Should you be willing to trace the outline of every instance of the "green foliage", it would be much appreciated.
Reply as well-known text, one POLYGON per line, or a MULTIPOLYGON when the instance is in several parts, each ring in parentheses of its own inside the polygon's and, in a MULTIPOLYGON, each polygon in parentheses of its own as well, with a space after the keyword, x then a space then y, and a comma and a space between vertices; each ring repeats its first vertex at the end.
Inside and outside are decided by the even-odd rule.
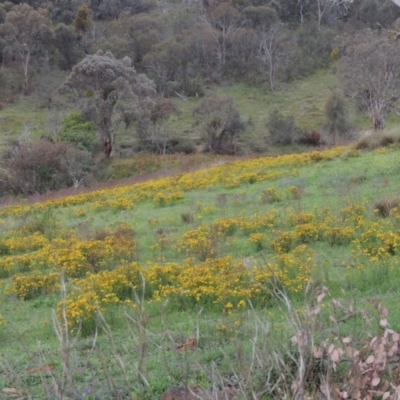
POLYGON ((54 32, 55 34, 55 45, 59 56, 58 63, 61 69, 68 70, 72 68, 76 63, 78 61, 79 53, 78 49, 76 45, 76 35, 72 26, 69 26, 63 23, 59 23, 55 28, 54 32))
POLYGON ((63 119, 63 127, 60 133, 60 139, 63 141, 72 143, 75 147, 81 150, 85 150, 92 151, 94 142, 96 138, 96 127, 89 121, 84 118, 81 113, 73 112, 63 119))
POLYGON ((349 130, 349 126, 347 118, 347 109, 344 98, 337 91, 332 91, 329 95, 326 102, 325 106, 325 110, 327 121, 328 132, 332 136, 333 144, 336 145, 336 139, 337 135, 344 136, 349 130))
POLYGON ((261 6, 257 7, 249 6, 243 9, 242 14, 249 25, 254 29, 260 28, 264 29, 268 29, 272 23, 277 20, 277 15, 276 11, 272 8, 267 6, 261 6))
POLYGON ((5 22, 0 27, 0 31, 6 42, 8 51, 14 52, 19 55, 18 60, 22 68, 24 75, 23 89, 24 95, 28 95, 30 91, 30 68, 31 62, 35 55, 40 53, 46 46, 49 46, 54 36, 52 24, 48 18, 46 10, 40 8, 36 10, 25 2, 14 6, 6 15, 5 22))
POLYGON ((312 74, 317 70, 321 68, 327 68, 332 61, 331 56, 333 42, 338 32, 333 29, 324 27, 319 31, 316 23, 312 22, 308 22, 303 24, 292 37, 295 44, 294 50, 285 63, 282 68, 281 79, 288 81, 305 77, 312 74))
POLYGON ((268 140, 271 143, 275 145, 288 145, 294 143, 298 139, 299 139, 303 132, 296 124, 295 118, 291 115, 289 116, 285 116, 277 109, 275 109, 270 112, 267 123, 266 125, 269 133, 268 140))
POLYGON ((92 122, 100 133, 106 157, 110 157, 120 123, 133 116, 138 118, 141 113, 146 113, 153 103, 151 99, 155 94, 153 82, 144 75, 139 75, 132 64, 132 60, 128 57, 118 60, 110 53, 99 50, 96 54, 87 56, 75 66, 61 87, 59 91, 72 94, 74 100, 80 100, 82 113, 86 119, 92 122))
POLYGON ((235 154, 237 150, 237 137, 245 128, 245 124, 242 119, 239 112, 234 103, 232 98, 226 97, 211 96, 204 99, 194 108, 193 115, 196 121, 201 127, 204 135, 205 133, 208 150, 217 154, 235 154))

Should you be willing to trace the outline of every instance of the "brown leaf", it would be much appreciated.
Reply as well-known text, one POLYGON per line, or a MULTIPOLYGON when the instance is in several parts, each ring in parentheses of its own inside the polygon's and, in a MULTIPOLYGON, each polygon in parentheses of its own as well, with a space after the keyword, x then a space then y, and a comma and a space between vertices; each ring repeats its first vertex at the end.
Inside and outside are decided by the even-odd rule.
POLYGON ((317 315, 320 313, 321 309, 318 305, 313 311, 312 314, 317 315))
POLYGON ((10 397, 15 398, 17 399, 15 400, 25 400, 26 398, 20 390, 13 388, 3 388, 2 391, 3 393, 7 393, 10 397))
POLYGON ((337 363, 340 359, 340 355, 338 350, 336 349, 334 349, 330 355, 331 359, 334 363, 337 363))
POLYGON ((348 346, 345 347, 345 352, 348 357, 351 358, 354 356, 354 349, 352 347, 348 346))
POLYGON ((395 332, 392 334, 392 340, 396 342, 397 342, 399 341, 400 337, 399 333, 395 332))
POLYGON ((319 302, 320 304, 325 296, 326 292, 326 288, 324 287, 320 294, 317 297, 318 304, 319 302))
POLYGON ((316 347, 315 345, 313 348, 313 354, 314 358, 322 358, 323 354, 322 350, 321 349, 316 347))
POLYGON ((193 349, 197 346, 197 342, 196 338, 188 338, 184 343, 175 347, 175 350, 181 351, 186 350, 193 349))
POLYGON ((342 341, 345 345, 346 344, 350 343, 352 339, 350 337, 346 337, 342 339, 342 341))
POLYGON ((37 367, 31 368, 26 369, 26 373, 29 374, 34 374, 44 372, 49 372, 54 370, 55 369, 55 365, 54 364, 50 364, 41 367, 37 367))
POLYGON ((385 392, 383 396, 382 395, 382 400, 387 400, 389 398, 390 394, 390 392, 385 392))
POLYGON ((365 363, 366 361, 366 364, 372 364, 374 362, 375 358, 373 355, 371 355, 366 359, 365 363))
POLYGON ((388 322, 387 319, 382 319, 379 321, 379 325, 383 328, 384 328, 388 326, 388 322))
POLYGON ((393 344, 389 351, 388 350, 388 354, 387 352, 388 357, 392 357, 396 354, 398 350, 398 346, 396 342, 395 344, 393 344))
POLYGON ((22 396, 23 394, 22 392, 14 388, 4 388, 3 387, 2 392, 14 395, 22 396))
POLYGON ((376 376, 372 379, 371 384, 373 387, 377 386, 380 382, 380 377, 378 376, 376 376))

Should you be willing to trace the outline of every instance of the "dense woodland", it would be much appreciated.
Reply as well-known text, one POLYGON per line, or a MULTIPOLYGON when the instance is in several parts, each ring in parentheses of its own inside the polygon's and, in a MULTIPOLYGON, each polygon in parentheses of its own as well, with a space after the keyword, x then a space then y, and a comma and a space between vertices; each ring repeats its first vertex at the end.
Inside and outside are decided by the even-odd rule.
MULTIPOLYGON (((155 154, 205 152, 230 155, 242 154, 241 133, 252 129, 252 121, 244 119, 232 98, 210 93, 207 88, 239 83, 273 92, 281 90, 280 85, 299 81, 323 69, 333 68, 342 83, 342 90, 332 90, 325 103, 326 123, 311 130, 304 129, 292 115, 283 115, 277 107, 268 117, 264 146, 336 144, 341 136, 351 135, 352 127, 346 116, 347 104, 352 103, 368 116, 374 130, 384 130, 388 113, 397 113, 397 100, 400 93, 400 54, 397 40, 400 29, 400 8, 390 0, 202 0, 169 0, 62 0, 21 2, 16 0, 0 2, 0 92, 1 108, 10 106, 20 97, 25 96, 54 117, 41 138, 32 139, 28 128, 17 134, 2 131, 0 183, 1 194, 34 194, 70 186, 78 186, 101 179, 98 173, 109 158, 133 157, 139 153, 150 152, 155 154), (198 98, 190 117, 198 135, 194 137, 170 127, 170 117, 181 113, 177 101, 198 98), (122 148, 119 142, 122 132, 132 140, 122 148)), ((253 145, 252 151, 265 149, 253 145)))

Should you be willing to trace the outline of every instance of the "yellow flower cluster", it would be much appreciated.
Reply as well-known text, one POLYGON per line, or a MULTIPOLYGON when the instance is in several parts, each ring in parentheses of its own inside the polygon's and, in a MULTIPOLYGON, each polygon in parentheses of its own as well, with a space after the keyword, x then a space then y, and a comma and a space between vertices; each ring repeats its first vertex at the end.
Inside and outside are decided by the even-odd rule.
POLYGON ((73 280, 75 289, 68 297, 66 305, 69 324, 73 327, 87 319, 91 324, 98 309, 105 310, 110 305, 135 302, 135 292, 140 298, 144 291, 147 299, 157 301, 168 299, 178 305, 192 305, 197 304, 217 307, 222 310, 226 308, 226 304, 236 304, 238 308, 245 306, 247 299, 257 303, 264 302, 269 295, 269 290, 265 290, 271 279, 278 280, 288 291, 299 292, 310 280, 314 266, 312 251, 303 245, 298 247, 290 254, 280 254, 271 264, 249 267, 240 262, 235 262, 231 256, 216 259, 209 258, 199 263, 190 258, 181 263, 154 264, 150 263, 144 268, 134 262, 111 271, 105 271, 95 274, 88 274, 85 278, 73 280))
POLYGON ((60 279, 59 274, 55 273, 43 275, 37 273, 30 276, 22 275, 14 275, 12 279, 12 286, 8 289, 8 294, 15 295, 23 300, 27 300, 45 294, 56 292, 60 290, 60 279))
MULTIPOLYGON (((344 147, 337 147, 332 149, 307 153, 285 155, 277 157, 268 157, 228 163, 174 177, 169 177, 137 184, 116 187, 111 190, 104 189, 71 197, 50 200, 32 205, 20 205, 3 207, 0 211, 0 218, 11 216, 19 216, 31 212, 40 212, 44 210, 79 206, 90 204, 92 209, 113 209, 122 210, 131 209, 136 204, 154 199, 156 192, 169 192, 172 187, 178 193, 193 190, 221 186, 228 188, 233 188, 245 183, 250 183, 272 181, 290 173, 290 169, 313 163, 330 160, 338 157, 345 153, 349 156, 348 148, 344 147)), ((292 175, 297 175, 297 170, 293 169, 292 175)))
POLYGON ((50 243, 45 239, 37 235, 38 240, 28 244, 13 247, 12 243, 17 242, 17 239, 9 239, 5 241, 6 245, 14 251, 20 251, 41 246, 38 250, 23 254, 7 255, 0 258, 0 278, 5 278, 17 273, 31 272, 37 269, 43 272, 51 270, 65 271, 66 275, 72 277, 77 277, 82 276, 89 272, 99 271, 107 267, 123 260, 131 260, 134 254, 135 244, 132 228, 125 225, 121 225, 113 231, 106 233, 104 239, 94 239, 82 241, 75 236, 66 235, 67 239, 54 238, 50 243))
POLYGON ((177 200, 183 199, 184 197, 183 193, 181 191, 177 191, 172 193, 158 192, 156 193, 153 199, 153 203, 158 206, 160 207, 164 207, 168 205, 174 204, 177 200))
POLYGON ((249 238, 249 242, 254 243, 256 246, 257 251, 260 251, 264 249, 267 241, 267 237, 262 233, 258 232, 259 233, 254 233, 250 234, 249 238))
POLYGON ((206 225, 201 225, 197 228, 189 231, 184 234, 177 242, 176 247, 179 251, 184 251, 188 257, 196 257, 201 260, 204 260, 208 258, 216 256, 216 240, 213 236, 212 232, 206 225))
POLYGON ((41 232, 36 232, 30 235, 25 235, 23 230, 20 232, 10 232, 8 236, 12 235, 12 236, 1 241, 1 245, 6 247, 10 253, 14 254, 23 252, 32 251, 42 248, 48 244, 48 240, 41 232))
POLYGON ((263 203, 271 203, 278 202, 282 201, 282 197, 277 191, 275 188, 276 187, 269 187, 263 191, 261 196, 263 203))
MULTIPOLYGON (((151 262, 140 264, 132 262, 137 245, 132 228, 126 224, 84 239, 70 229, 57 230, 57 234, 49 235, 23 228, 8 231, 0 237, 0 278, 9 278, 7 292, 26 300, 59 289, 58 275, 61 270, 65 272, 70 293, 65 303, 59 304, 59 313, 66 306, 68 323, 75 328, 82 322, 90 324, 95 322, 97 310, 106 310, 122 304, 134 305, 136 293, 151 301, 162 301, 166 299, 177 305, 209 305, 227 313, 246 305, 248 300, 261 305, 270 295, 270 283, 272 279, 290 292, 300 292, 313 276, 315 264, 312 248, 316 242, 324 242, 332 246, 348 246, 355 265, 395 265, 400 248, 400 232, 396 229, 400 216, 398 209, 392 209, 390 217, 377 223, 368 214, 366 205, 350 205, 337 213, 327 209, 317 209, 299 212, 288 210, 261 212, 250 216, 250 209, 234 218, 222 218, 209 222, 219 209, 208 204, 197 204, 192 219, 188 218, 189 231, 170 234, 156 234, 156 243, 150 248, 161 251, 160 257, 154 257, 151 262), (252 246, 266 253, 268 262, 261 265, 245 262, 241 259, 252 246), (235 258, 226 255, 226 248, 232 249, 237 243, 245 249, 244 255, 236 253, 235 258), (173 263, 166 257, 172 253, 176 257, 173 263), (202 219, 202 225, 193 225, 202 219)), ((185 198, 186 191, 215 187, 233 188, 245 183, 268 182, 261 198, 270 203, 285 199, 299 199, 303 192, 296 186, 278 190, 269 184, 280 176, 296 175, 300 166, 331 159, 344 153, 343 147, 325 151, 233 162, 183 175, 98 191, 69 198, 53 200, 31 206, 6 207, 0 210, 0 216, 4 218, 54 209, 70 207, 68 216, 80 218, 96 210, 127 210, 145 202, 151 207, 163 207, 185 198)), ((164 218, 158 216, 147 221, 149 229, 161 224, 164 218)), ((147 245, 140 254, 140 259, 150 259, 141 255, 151 247, 147 245)), ((347 152, 345 157, 358 155, 347 152)), ((60 210, 60 214, 66 215, 68 211, 60 210)))

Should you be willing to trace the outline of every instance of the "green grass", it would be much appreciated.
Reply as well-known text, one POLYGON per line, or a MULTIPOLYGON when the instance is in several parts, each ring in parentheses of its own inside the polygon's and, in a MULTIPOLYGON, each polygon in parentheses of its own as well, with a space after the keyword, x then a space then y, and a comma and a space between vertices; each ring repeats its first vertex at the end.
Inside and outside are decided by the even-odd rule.
MULTIPOLYGON (((93 347, 93 337, 80 337, 72 350, 71 361, 78 398, 91 398, 86 392, 89 388, 101 398, 112 398, 108 374, 114 377, 116 388, 127 388, 116 355, 120 355, 130 381, 130 395, 141 395, 136 371, 140 358, 137 351, 141 334, 145 334, 148 345, 144 360, 145 372, 150 385, 146 390, 146 398, 157 398, 166 389, 186 382, 191 386, 209 387, 209 376, 216 371, 223 376, 240 371, 239 354, 247 360, 251 351, 251 342, 258 320, 270 328, 269 333, 261 339, 284 347, 289 341, 291 333, 285 322, 285 313, 281 311, 279 304, 271 300, 265 308, 249 309, 229 315, 217 312, 210 307, 203 309, 182 303, 177 310, 167 306, 164 311, 155 303, 145 303, 144 315, 131 313, 131 320, 125 321, 122 308, 108 310, 104 316, 111 325, 112 339, 104 332, 98 337, 97 346, 93 347), (198 334, 200 339, 198 348, 185 352, 176 351, 176 347, 198 334), (235 321, 241 321, 241 328, 235 328, 235 321), (146 329, 141 333, 141 324, 146 324, 146 329)), ((321 213, 324 208, 330 208, 334 214, 350 204, 365 204, 371 220, 379 223, 383 220, 375 216, 372 209, 374 202, 397 193, 400 182, 400 150, 394 149, 382 154, 376 151, 364 153, 356 157, 343 156, 330 161, 300 167, 295 170, 283 169, 285 176, 272 182, 248 184, 232 189, 219 187, 185 192, 185 198, 165 207, 160 207, 151 203, 141 204, 128 211, 92 211, 89 204, 84 206, 87 215, 81 219, 73 215, 77 207, 62 208, 43 216, 40 224, 45 224, 50 232, 53 220, 62 225, 73 228, 84 236, 125 221, 133 226, 140 251, 136 260, 142 264, 164 257, 179 263, 185 256, 171 246, 156 250, 151 249, 161 234, 166 235, 173 243, 186 231, 195 227, 200 223, 208 225, 218 218, 233 218, 242 215, 250 217, 258 212, 275 211, 282 222, 289 211, 321 213), (275 187, 279 194, 292 185, 302 188, 303 194, 298 200, 284 197, 281 202, 266 204, 261 199, 263 191, 268 187, 275 187), (186 214, 193 214, 193 221, 186 224, 181 217, 186 214)), ((62 364, 51 322, 51 312, 58 299, 56 294, 24 302, 2 292, 0 312, 7 324, 0 326, 1 354, 0 386, 25 390, 35 398, 43 398, 43 383, 40 375, 27 372, 29 368, 55 364, 55 377, 60 377, 62 364)), ((327 285, 334 297, 340 298, 343 303, 350 301, 354 307, 373 309, 373 299, 378 299, 389 308, 392 329, 400 329, 400 311, 398 307, 399 278, 392 273, 372 267, 363 274, 355 273, 347 278, 345 265, 351 261, 352 245, 332 246, 324 242, 309 243, 318 267, 314 277, 317 286, 327 285)), ((249 243, 244 234, 233 234, 237 242, 221 242, 218 250, 223 254, 230 254, 236 259, 251 258, 261 263, 271 256, 270 250, 258 252, 253 244, 249 243)), ((361 317, 342 326, 343 334, 362 335, 364 327, 361 317)), ((5 219, 3 223, 4 234, 41 216, 33 216, 24 220, 5 219)), ((296 308, 304 308, 304 296, 300 294, 291 296, 296 308)), ((45 382, 50 382, 50 374, 46 373, 45 382)), ((286 229, 284 225, 277 225, 275 229, 286 229)))
MULTIPOLYGON (((293 115, 300 127, 306 130, 315 130, 320 131, 325 123, 324 109, 326 100, 330 91, 341 87, 333 68, 325 70, 321 70, 306 78, 288 83, 280 83, 275 93, 268 90, 267 85, 255 87, 239 83, 234 83, 217 86, 210 86, 206 88, 206 96, 214 94, 221 96, 231 96, 245 121, 251 121, 241 140, 245 152, 256 151, 279 153, 280 149, 271 149, 265 144, 265 139, 268 135, 266 124, 270 112, 277 108, 285 115, 293 115)), ((18 136, 26 125, 30 129, 32 138, 37 139, 44 135, 54 132, 54 122, 57 118, 61 120, 71 107, 65 99, 57 99, 61 106, 62 113, 49 110, 43 99, 36 94, 26 97, 20 95, 14 96, 12 103, 3 100, 4 109, 0 111, 0 128, 4 134, 14 137, 18 136)), ((171 117, 170 122, 172 131, 175 135, 188 137, 198 142, 202 135, 194 124, 192 113, 194 108, 202 99, 188 98, 186 102, 176 98, 175 103, 180 111, 179 115, 171 117)), ((357 130, 371 129, 371 121, 366 115, 357 111, 351 102, 348 106, 351 125, 357 130)), ((129 143, 134 135, 134 128, 120 131, 118 139, 121 142, 129 143)), ((51 77, 55 87, 63 81, 65 75, 60 74, 51 77)), ((388 127, 393 127, 397 122, 397 117, 389 114, 388 127)), ((34 78, 39 81, 44 80, 40 74, 34 78)), ((292 151, 299 151, 296 147, 292 151)))
MULTIPOLYGON (((164 390, 187 383, 191 387, 209 388, 211 376, 216 376, 213 382, 219 384, 222 378, 234 374, 242 375, 252 350, 251 345, 257 327, 269 327, 268 334, 259 334, 257 345, 261 355, 266 342, 276 347, 285 347, 293 333, 287 326, 286 315, 281 309, 282 304, 271 299, 265 306, 226 315, 209 306, 204 308, 183 303, 162 307, 158 304, 145 302, 143 315, 121 308, 108 310, 104 315, 112 330, 112 339, 101 329, 95 347, 93 337, 81 335, 71 350, 71 365, 76 393, 67 398, 95 399, 118 399, 110 379, 112 375, 118 390, 123 388, 125 397, 159 398, 164 390), (137 369, 140 363, 139 348, 142 339, 145 335, 147 346, 143 367, 150 386, 145 389, 140 386, 137 369), (179 352, 176 347, 199 334, 199 346, 194 350, 179 352), (121 357, 130 384, 125 383, 117 355, 121 357), (131 320, 124 317, 124 311, 129 313, 131 320)), ((163 234, 173 244, 188 230, 201 224, 210 225, 219 218, 236 218, 239 214, 250 218, 257 213, 276 211, 280 223, 274 228, 278 231, 287 229, 283 221, 290 212, 320 213, 327 207, 335 214, 350 204, 365 204, 370 221, 383 222, 373 212, 374 202, 399 194, 400 180, 400 151, 394 148, 383 154, 377 151, 363 153, 358 157, 341 156, 331 161, 290 169, 276 168, 285 175, 274 181, 253 184, 247 183, 233 189, 219 187, 185 192, 185 198, 163 208, 149 202, 124 211, 115 210, 93 211, 90 204, 76 207, 60 208, 46 216, 36 215, 23 219, 3 218, 1 238, 36 218, 57 236, 58 226, 65 226, 90 237, 107 227, 117 226, 121 222, 127 222, 134 228, 138 249, 136 261, 143 264, 163 258, 180 263, 186 256, 171 245, 156 249, 152 248, 163 234), (272 186, 281 194, 294 185, 302 189, 302 195, 297 200, 283 195, 282 202, 266 203, 261 200, 263 191, 272 186), (85 217, 78 217, 73 213, 78 209, 84 209, 85 217), (183 221, 186 214, 192 216, 188 222, 183 221)), ((0 388, 15 388, 37 399, 54 398, 54 392, 44 396, 44 382, 50 385, 51 377, 61 380, 62 360, 52 324, 52 312, 60 297, 54 294, 26 301, 7 295, 4 290, 11 279, 0 281, 0 314, 6 322, 0 326, 0 388), (54 364, 54 372, 30 373, 28 369, 54 364)), ((245 120, 251 119, 253 124, 244 135, 244 143, 263 141, 268 112, 277 106, 285 114, 293 114, 304 129, 320 129, 324 122, 324 103, 329 91, 337 87, 337 79, 333 71, 321 71, 301 81, 279 85, 277 92, 271 93, 265 88, 253 88, 240 84, 207 88, 207 94, 229 95, 234 99, 245 120)), ((393 329, 400 330, 400 310, 398 306, 400 278, 387 270, 374 267, 361 274, 350 269, 350 277, 344 266, 352 263, 353 245, 331 246, 325 242, 308 243, 318 268, 313 278, 316 286, 326 285, 333 296, 358 308, 368 308, 373 314, 373 301, 380 300, 389 310, 389 320, 393 329)), ((25 125, 31 127, 32 137, 37 138, 46 132, 47 111, 28 98, 20 97, 0 111, 0 128, 12 136, 18 135, 25 125)), ((268 246, 260 252, 243 233, 235 233, 232 240, 221 241, 218 245, 220 255, 229 255, 238 260, 249 258, 260 264, 268 262, 273 253, 268 246)), ((200 99, 189 99, 185 102, 176 100, 182 113, 170 121, 175 131, 196 138, 199 134, 193 126, 192 111, 200 99)), ((342 327, 344 335, 363 335, 376 333, 376 314, 371 320, 375 325, 366 331, 361 316, 351 320, 342 327)), ((371 121, 350 107, 351 122, 359 129, 367 129, 371 121)), ((291 297, 296 309, 304 308, 304 294, 298 294, 291 297)), ((387 123, 395 131, 396 118, 391 116, 387 123)), ((125 132, 127 138, 133 132, 125 132)))

